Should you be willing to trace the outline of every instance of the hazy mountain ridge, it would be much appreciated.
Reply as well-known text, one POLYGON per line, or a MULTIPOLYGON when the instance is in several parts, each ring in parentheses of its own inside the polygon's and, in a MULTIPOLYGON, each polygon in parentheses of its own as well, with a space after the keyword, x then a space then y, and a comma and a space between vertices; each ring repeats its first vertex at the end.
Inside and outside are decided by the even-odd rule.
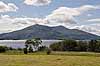
POLYGON ((0 39, 4 39, 2 40, 7 39, 5 40, 10 39, 30 39, 34 37, 38 37, 42 39, 66 39, 64 38, 69 39, 84 40, 95 39, 99 39, 100 37, 96 35, 91 34, 80 30, 74 29, 69 29, 62 26, 51 27, 47 26, 39 25, 37 24, 23 29, 21 30, 20 30, 8 33, 0 34, 0 39))

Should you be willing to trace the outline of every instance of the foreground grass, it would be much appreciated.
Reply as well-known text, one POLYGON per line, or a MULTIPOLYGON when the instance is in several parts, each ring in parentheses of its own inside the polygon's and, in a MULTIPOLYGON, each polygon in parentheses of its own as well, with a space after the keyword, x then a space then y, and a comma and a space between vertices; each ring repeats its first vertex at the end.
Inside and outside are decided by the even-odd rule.
POLYGON ((1 53, 0 56, 0 66, 100 66, 100 53, 83 52, 52 52, 51 55, 46 55, 46 52, 39 52, 33 53, 26 55, 22 53, 24 52, 16 51, 9 51, 5 53, 1 53))
POLYGON ((87 56, 66 56, 62 55, 64 56, 58 55, 59 56, 55 55, 0 55, 0 66, 100 66, 100 57, 96 57, 90 56, 91 57, 87 56))

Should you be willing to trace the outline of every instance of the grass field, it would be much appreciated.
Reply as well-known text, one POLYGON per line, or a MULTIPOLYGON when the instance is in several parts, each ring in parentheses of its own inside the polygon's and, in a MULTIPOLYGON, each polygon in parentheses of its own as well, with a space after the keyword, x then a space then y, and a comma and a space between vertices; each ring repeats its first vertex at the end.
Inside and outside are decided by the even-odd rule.
POLYGON ((21 54, 15 55, 10 54, 12 55, 4 54, 0 54, 0 66, 100 66, 100 59, 99 55, 100 55, 99 53, 83 53, 85 52, 81 53, 77 52, 78 53, 74 52, 55 52, 57 53, 53 52, 52 55, 46 55, 45 53, 41 54, 38 53, 25 55, 21 54))
POLYGON ((86 56, 62 56, 58 55, 60 56, 54 55, 0 55, 0 66, 100 66, 100 57, 96 57, 90 56, 92 57, 86 56))

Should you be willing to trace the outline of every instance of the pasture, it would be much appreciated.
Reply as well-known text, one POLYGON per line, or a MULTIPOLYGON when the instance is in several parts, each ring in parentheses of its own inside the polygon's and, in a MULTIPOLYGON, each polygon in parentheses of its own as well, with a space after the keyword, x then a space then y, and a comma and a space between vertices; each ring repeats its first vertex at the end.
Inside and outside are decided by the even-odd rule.
POLYGON ((4 54, 1 53, 0 56, 0 66, 100 66, 100 54, 98 53, 81 52, 52 52, 51 55, 47 55, 44 53, 41 54, 41 52, 37 52, 39 53, 36 53, 25 55, 22 53, 20 54, 19 52, 16 56, 16 54, 11 54, 11 55, 6 53, 4 54))

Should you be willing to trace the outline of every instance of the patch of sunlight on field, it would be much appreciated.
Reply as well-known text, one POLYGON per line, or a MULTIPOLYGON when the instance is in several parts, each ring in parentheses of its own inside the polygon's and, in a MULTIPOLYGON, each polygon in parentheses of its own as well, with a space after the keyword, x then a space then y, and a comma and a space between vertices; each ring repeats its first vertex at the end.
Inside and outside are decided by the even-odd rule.
POLYGON ((100 57, 96 57, 90 56, 91 57, 87 56, 63 56, 57 55, 59 56, 55 55, 0 55, 0 66, 100 66, 100 57))

